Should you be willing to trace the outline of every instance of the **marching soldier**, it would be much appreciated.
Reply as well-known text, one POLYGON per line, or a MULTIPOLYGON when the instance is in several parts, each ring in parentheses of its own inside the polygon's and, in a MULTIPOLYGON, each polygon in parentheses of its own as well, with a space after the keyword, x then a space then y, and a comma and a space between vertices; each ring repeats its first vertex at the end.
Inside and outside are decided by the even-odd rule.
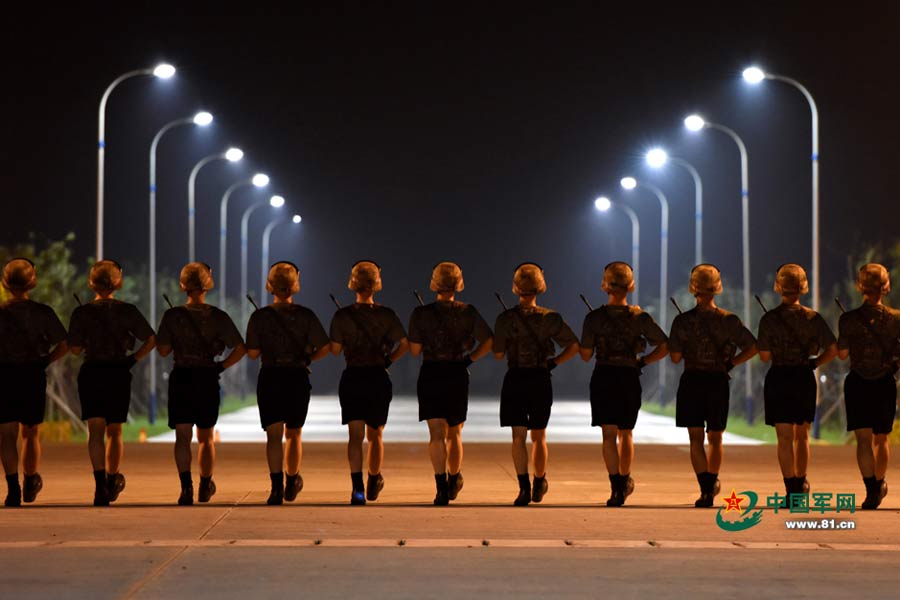
POLYGON ((611 493, 606 506, 621 506, 634 489, 634 482, 630 475, 634 452, 632 434, 641 405, 641 389, 640 376, 643 367, 663 359, 667 353, 667 337, 649 314, 627 303, 627 294, 634 290, 634 274, 631 266, 623 262, 613 262, 605 267, 601 287, 609 296, 608 304, 590 312, 584 320, 580 352, 582 359, 587 362, 596 354, 596 364, 590 383, 592 425, 601 427, 603 439, 603 456, 609 476, 611 493), (648 344, 654 347, 650 353, 644 354, 648 344))
POLYGON ((863 297, 863 305, 840 316, 838 347, 841 360, 850 359, 850 370, 844 383, 847 430, 855 433, 857 445, 857 460, 866 490, 866 497, 861 507, 868 510, 876 509, 887 494, 888 488, 885 478, 889 454, 888 436, 892 430, 896 409, 897 390, 895 376, 900 366, 897 359, 900 354, 900 311, 886 307, 882 302, 884 296, 890 292, 889 272, 881 264, 869 263, 859 270, 857 288, 863 297))
POLYGON ((154 331, 136 306, 114 299, 114 293, 122 287, 122 268, 113 260, 102 260, 94 264, 89 274, 89 286, 95 293, 95 299, 88 304, 76 308, 71 317, 68 341, 70 351, 77 356, 85 352, 86 358, 78 375, 78 388, 82 418, 87 421, 89 437, 88 448, 95 481, 94 506, 107 506, 116 500, 125 487, 125 477, 119 471, 124 446, 122 440, 122 424, 126 422, 131 398, 132 367, 151 352, 155 345, 154 331), (137 338, 143 342, 139 349, 130 355, 137 338))
POLYGON ((33 502, 44 485, 38 471, 40 455, 39 425, 43 422, 46 400, 46 370, 49 365, 64 356, 67 351, 66 330, 51 307, 29 300, 29 292, 38 284, 34 264, 26 258, 14 258, 5 264, 2 274, 2 286, 12 297, 0 307, 0 378, 4 383, 4 395, 0 405, 0 449, 8 490, 5 506, 13 507, 33 502), (24 442, 22 456, 24 476, 24 491, 18 480, 18 455, 17 444, 20 427, 24 442))
POLYGON ((736 315, 717 307, 714 298, 723 291, 720 270, 712 264, 699 264, 691 270, 689 291, 696 299, 696 307, 675 317, 670 333, 668 346, 672 362, 677 364, 684 360, 685 367, 679 383, 676 402, 676 426, 688 428, 692 464, 702 493, 695 503, 695 507, 711 507, 720 488, 718 475, 722 460, 722 434, 726 428, 729 406, 729 373, 734 367, 747 361, 757 353, 756 340, 736 315), (704 448, 704 425, 709 446, 708 453, 704 448))
POLYGON ((455 294, 465 289, 461 267, 452 262, 441 262, 434 267, 429 290, 437 294, 437 302, 416 308, 411 315, 409 329, 410 352, 414 356, 424 355, 417 385, 420 421, 427 421, 430 437, 429 447, 437 490, 434 505, 445 505, 456 499, 463 486, 463 479, 460 472, 463 452, 461 434, 467 414, 469 379, 467 367, 490 352, 492 345, 492 332, 475 307, 455 300, 455 294))
POLYGON ((262 358, 257 385, 257 399, 262 427, 268 436, 266 450, 271 480, 271 492, 266 504, 279 506, 284 500, 293 501, 302 489, 303 480, 299 472, 302 454, 301 431, 307 416, 310 398, 309 365, 329 354, 330 342, 320 321, 310 309, 293 303, 293 296, 300 291, 299 269, 293 262, 281 261, 272 265, 269 271, 266 288, 275 297, 272 304, 254 312, 248 322, 246 344, 248 356, 252 359, 262 358), (282 445, 282 439, 286 439, 286 449, 282 445), (285 453, 287 475, 285 484, 285 453))
POLYGON ((393 310, 374 302, 374 294, 382 289, 381 269, 374 261, 358 261, 352 268, 348 288, 356 294, 356 301, 353 305, 341 308, 335 313, 330 326, 331 350, 336 356, 343 351, 347 365, 340 379, 339 394, 343 423, 349 427, 348 458, 352 480, 351 504, 359 506, 376 499, 385 484, 381 472, 384 450, 382 436, 392 397, 392 385, 388 368, 408 351, 407 336, 402 324, 393 310), (364 439, 368 440, 368 478, 364 485, 362 474, 362 447, 364 439))
POLYGON ((514 502, 514 506, 525 506, 532 502, 541 502, 549 487, 546 477, 548 454, 546 439, 546 429, 551 414, 552 394, 551 371, 578 353, 578 339, 559 313, 537 305, 536 297, 547 290, 542 268, 534 263, 524 263, 515 268, 512 291, 519 297, 518 305, 501 313, 496 320, 493 351, 497 360, 507 357, 508 367, 501 392, 500 413, 501 427, 512 427, 512 452, 519 485, 519 493, 514 502), (529 457, 525 440, 530 430, 533 449, 534 477, 533 487, 529 479, 529 457), (556 357, 554 342, 564 349, 556 357))
POLYGON ((214 285, 211 268, 204 263, 194 262, 186 265, 181 271, 180 286, 187 296, 186 305, 171 308, 165 312, 158 329, 157 348, 161 356, 166 357, 174 351, 174 368, 169 376, 168 399, 168 425, 176 433, 175 460, 182 486, 178 505, 193 505, 193 483, 191 474, 193 426, 197 426, 198 457, 201 479, 197 498, 199 502, 208 502, 217 490, 212 478, 215 454, 214 445, 214 427, 218 418, 220 399, 219 378, 222 372, 240 361, 246 352, 242 337, 227 313, 205 302, 207 293, 214 285), (229 347, 232 351, 221 361, 215 360, 229 347))
POLYGON ((815 417, 817 388, 815 370, 833 359, 837 354, 836 338, 824 319, 816 312, 800 304, 800 296, 809 292, 806 272, 799 264, 784 264, 776 272, 774 291, 782 296, 781 304, 764 315, 759 323, 758 346, 761 361, 773 363, 764 380, 765 423, 775 427, 778 447, 777 452, 787 495, 808 493, 809 485, 806 476, 809 457, 809 428, 815 417))

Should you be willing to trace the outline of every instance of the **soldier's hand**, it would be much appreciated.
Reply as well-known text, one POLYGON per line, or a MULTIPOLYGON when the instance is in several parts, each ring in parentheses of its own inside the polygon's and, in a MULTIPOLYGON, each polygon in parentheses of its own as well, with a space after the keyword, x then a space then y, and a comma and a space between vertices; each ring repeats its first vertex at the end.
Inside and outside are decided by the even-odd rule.
POLYGON ((734 368, 735 366, 732 360, 728 359, 725 364, 726 372, 726 373, 730 373, 734 368))
POLYGON ((638 367, 639 374, 647 365, 647 364, 644 356, 641 356, 638 360, 637 369, 638 367))
POLYGON ((472 365, 474 361, 472 359, 470 355, 466 355, 463 359, 464 366, 467 368, 472 365))
POLYGON ((136 365, 137 361, 137 360, 134 354, 133 354, 126 356, 124 359, 124 363, 127 369, 129 369, 129 370, 136 365))
POLYGON ((215 367, 216 372, 218 375, 222 374, 225 370, 225 368, 223 364, 223 361, 218 361, 220 362, 215 362, 214 369, 215 367))
POLYGON ((813 358, 810 358, 808 364, 810 370, 815 371, 818 367, 817 359, 813 358))
POLYGON ((387 371, 393 363, 393 362, 390 357, 390 355, 385 355, 384 360, 384 367, 387 371))
POLYGON ((900 363, 896 362, 892 362, 892 366, 891 371, 892 375, 896 375, 897 372, 900 371, 900 363))
POLYGON ((547 361, 547 370, 552 372, 555 368, 559 366, 557 362, 555 360, 551 359, 547 361))

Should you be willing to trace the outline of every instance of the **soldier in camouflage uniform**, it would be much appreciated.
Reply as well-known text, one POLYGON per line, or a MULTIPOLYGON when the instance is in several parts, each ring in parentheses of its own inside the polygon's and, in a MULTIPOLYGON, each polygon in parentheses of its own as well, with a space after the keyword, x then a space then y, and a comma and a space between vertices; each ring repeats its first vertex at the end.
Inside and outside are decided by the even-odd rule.
POLYGON ((861 306, 842 315, 839 322, 838 356, 843 360, 850 359, 850 370, 844 382, 844 397, 846 410, 847 430, 855 433, 857 445, 857 460, 866 490, 866 497, 862 505, 862 509, 876 509, 887 494, 888 488, 885 478, 889 454, 888 436, 892 430, 896 411, 897 387, 895 376, 899 368, 900 346, 900 312, 885 306, 882 302, 884 296, 890 292, 890 280, 888 272, 883 265, 871 263, 859 269, 857 288, 864 298, 861 306))
POLYGON ((494 333, 493 351, 497 360, 507 357, 508 367, 501 392, 500 413, 501 427, 512 427, 512 452, 519 485, 519 494, 513 503, 517 506, 525 506, 531 502, 541 502, 549 487, 546 477, 548 453, 546 439, 546 429, 550 416, 552 401, 551 370, 578 354, 578 339, 559 313, 537 305, 536 297, 546 291, 547 287, 542 269, 536 263, 523 263, 515 269, 512 290, 519 298, 518 305, 501 313, 497 318, 494 333), (527 431, 531 432, 534 469, 534 485, 529 480, 529 459, 526 441, 527 431), (554 342, 564 349, 557 356, 554 342))
POLYGON ((384 450, 382 434, 387 420, 392 394, 392 384, 388 370, 391 365, 408 351, 408 340, 402 324, 393 309, 374 303, 374 294, 382 289, 381 268, 372 261, 359 261, 352 268, 348 286, 356 295, 356 301, 353 305, 341 308, 335 313, 330 326, 331 350, 336 355, 344 353, 347 365, 341 377, 339 391, 343 424, 349 425, 348 460, 351 471, 351 505, 361 505, 376 499, 385 484, 381 472, 384 450), (364 439, 368 439, 368 478, 364 485, 362 473, 362 447, 364 439))
POLYGON ((456 498, 463 485, 463 479, 460 471, 463 453, 461 434, 467 414, 469 379, 468 366, 490 352, 492 345, 492 332, 475 307, 455 300, 455 294, 464 290, 463 274, 459 266, 452 262, 441 262, 434 267, 429 289, 437 294, 436 302, 415 308, 410 318, 409 331, 410 352, 414 356, 424 355, 417 386, 420 421, 427 421, 430 436, 429 449, 434 472, 437 492, 434 505, 445 505, 456 498))
POLYGON ((220 402, 219 376, 227 369, 239 362, 246 352, 242 337, 227 313, 205 302, 207 292, 214 286, 211 268, 206 263, 195 262, 187 264, 181 271, 180 286, 187 296, 187 304, 166 311, 158 328, 157 348, 161 356, 166 357, 174 351, 174 368, 169 376, 168 397, 168 425, 176 431, 175 460, 181 484, 180 505, 193 505, 193 484, 191 473, 193 426, 197 426, 198 458, 201 478, 197 498, 199 502, 208 502, 217 490, 212 478, 214 465, 214 427, 217 422, 220 402), (215 359, 230 347, 231 351, 221 362, 215 359))
POLYGON ((89 285, 96 295, 93 301, 75 309, 70 320, 68 342, 71 352, 76 355, 86 354, 78 376, 78 389, 82 418, 88 422, 88 448, 95 479, 94 506, 107 506, 116 500, 125 487, 125 477, 119 471, 123 451, 122 426, 127 420, 131 396, 132 366, 151 353, 155 345, 155 333, 136 306, 114 299, 114 293, 122 287, 123 275, 120 265, 113 260, 102 260, 94 264, 89 274, 89 285), (137 339, 143 342, 136 352, 130 353, 137 339))
POLYGON ((764 315, 760 321, 758 333, 758 347, 761 361, 773 363, 764 380, 765 423, 775 427, 777 438, 778 458, 785 484, 786 494, 809 492, 809 485, 806 478, 809 455, 809 428, 815 416, 817 388, 815 370, 833 359, 837 354, 836 338, 823 318, 816 312, 800 304, 800 296, 809 292, 806 273, 799 264, 784 264, 776 272, 774 290, 783 297, 781 304, 764 315))
POLYGON ((309 368, 312 363, 326 356, 330 349, 330 340, 318 318, 310 309, 293 303, 293 296, 300 291, 299 268, 293 263, 281 260, 270 267, 266 288, 275 297, 272 304, 254 312, 249 319, 246 338, 246 345, 249 358, 254 359, 261 357, 262 364, 257 381, 257 397, 262 427, 267 433, 266 453, 270 471, 271 489, 267 504, 276 505, 295 500, 303 485, 303 480, 299 472, 302 454, 301 431, 307 416, 310 398, 309 368), (287 472, 285 485, 285 453, 287 472))
POLYGON ((736 366, 748 361, 757 353, 756 340, 737 316, 716 306, 714 298, 723 291, 719 269, 713 265, 703 264, 694 267, 691 272, 689 290, 696 299, 696 307, 674 318, 669 338, 669 350, 672 361, 677 364, 684 360, 685 368, 679 383, 676 402, 676 426, 688 428, 692 464, 702 493, 695 503, 695 507, 711 507, 720 488, 718 474, 722 460, 722 434, 726 428, 729 405, 729 372, 736 366), (708 453, 704 447, 704 425, 709 446, 708 453))
POLYGON ((634 274, 631 266, 623 262, 613 262, 605 267, 601 287, 609 296, 609 303, 588 313, 583 324, 580 353, 585 363, 596 355, 596 364, 590 383, 590 397, 592 413, 592 426, 601 426, 603 439, 603 456, 609 476, 611 494, 606 506, 621 506, 634 489, 634 482, 630 475, 634 452, 632 434, 641 404, 640 374, 643 367, 663 359, 667 353, 667 337, 649 314, 627 303, 627 295, 634 290, 634 274), (650 353, 644 354, 648 344, 654 347, 650 353))
POLYGON ((22 502, 33 503, 44 484, 38 471, 40 456, 39 424, 44 420, 47 381, 46 368, 67 353, 66 330, 51 307, 29 300, 29 292, 36 287, 37 277, 33 262, 24 258, 13 258, 3 267, 2 286, 12 297, 0 307, 0 378, 4 383, 3 395, 0 401, 0 454, 6 477, 8 491, 5 506, 20 506, 22 502), (23 440, 22 463, 24 474, 24 489, 19 485, 18 474, 19 456, 17 446, 20 429, 23 440))

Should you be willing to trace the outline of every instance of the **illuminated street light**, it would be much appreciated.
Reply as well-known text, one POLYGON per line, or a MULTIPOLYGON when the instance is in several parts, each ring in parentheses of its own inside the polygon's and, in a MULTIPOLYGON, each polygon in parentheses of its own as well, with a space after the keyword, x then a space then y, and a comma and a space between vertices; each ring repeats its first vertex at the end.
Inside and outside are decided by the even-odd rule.
POLYGON ((632 253, 631 264, 634 275, 634 289, 632 292, 632 304, 638 305, 639 280, 640 238, 640 229, 638 217, 634 210, 625 204, 615 203, 605 196, 600 196, 594 202, 595 208, 599 211, 605 213, 614 207, 622 211, 628 216, 632 226, 632 253))
POLYGON ((243 159, 244 154, 241 149, 232 147, 227 150, 224 155, 227 160, 231 162, 237 162, 243 159))
MULTIPOLYGON (((261 281, 260 290, 260 305, 268 300, 266 285, 268 277, 268 271, 270 267, 269 259, 270 253, 270 238, 273 231, 277 226, 288 222, 288 219, 280 218, 272 221, 266 226, 262 235, 261 281)), ((294 224, 299 224, 302 220, 300 214, 295 214, 289 221, 294 224)))
POLYGON ((292 218, 292 222, 295 224, 299 224, 302 220, 301 216, 299 214, 295 214, 292 218))
POLYGON ((282 196, 278 195, 273 195, 270 199, 269 203, 271 207, 278 208, 284 206, 286 200, 282 196))
POLYGON ((684 124, 686 128, 690 131, 695 132, 699 131, 704 128, 705 122, 703 118, 698 115, 694 114, 690 115, 684 119, 684 124))
POLYGON ((703 254, 702 250, 703 240, 703 202, 702 198, 703 194, 702 182, 699 173, 695 167, 686 161, 677 157, 670 157, 662 148, 654 148, 649 151, 646 156, 647 163, 652 167, 657 169, 663 167, 669 161, 687 170, 693 179, 695 190, 695 264, 701 264, 703 261, 703 254))
POLYGON ((284 198, 279 195, 274 195, 267 201, 261 201, 251 204, 244 212, 241 219, 241 294, 240 299, 242 319, 242 327, 246 327, 248 316, 248 304, 246 297, 248 290, 248 254, 249 222, 253 213, 260 208, 267 206, 274 208, 280 208, 284 206, 285 202, 284 198))
POLYGON ((98 128, 98 158, 97 181, 96 220, 96 235, 95 255, 96 260, 104 259, 104 202, 105 130, 105 110, 108 99, 113 90, 122 82, 133 77, 144 76, 155 76, 161 79, 170 79, 175 73, 175 68, 171 65, 163 63, 155 67, 130 71, 115 79, 106 89, 103 94, 99 105, 98 128))
POLYGON ((226 160, 232 163, 239 162, 243 157, 243 151, 234 147, 232 147, 224 152, 205 157, 198 162, 193 168, 189 176, 188 189, 188 221, 189 253, 188 251, 189 262, 195 262, 195 195, 196 179, 202 167, 216 160, 226 160))
POLYGON ((743 79, 747 82, 751 84, 758 84, 766 78, 766 75, 764 71, 758 67, 752 66, 743 70, 742 75, 743 79))
POLYGON ((251 181, 253 185, 259 188, 267 186, 270 180, 268 176, 261 173, 257 173, 252 177, 251 181))
POLYGON ((611 201, 606 196, 601 196, 596 199, 594 203, 595 208, 599 211, 604 212, 608 211, 612 205, 611 201))
POLYGON ((201 111, 196 114, 193 118, 193 124, 200 126, 207 126, 212 123, 213 117, 211 113, 205 111, 201 111))
POLYGON ((648 165, 654 168, 661 168, 668 162, 669 158, 667 152, 661 148, 654 148, 647 152, 645 159, 648 165))
POLYGON ((631 177, 625 177, 620 180, 620 184, 624 189, 629 190, 633 190, 637 186, 637 182, 635 178, 631 177))
POLYGON ((256 173, 251 178, 239 181, 231 185, 225 192, 220 202, 219 256, 219 269, 218 273, 219 285, 219 297, 218 301, 219 305, 222 310, 227 310, 227 251, 227 210, 230 197, 239 187, 251 185, 257 188, 262 188, 268 185, 269 181, 269 177, 265 174, 261 173, 256 173))

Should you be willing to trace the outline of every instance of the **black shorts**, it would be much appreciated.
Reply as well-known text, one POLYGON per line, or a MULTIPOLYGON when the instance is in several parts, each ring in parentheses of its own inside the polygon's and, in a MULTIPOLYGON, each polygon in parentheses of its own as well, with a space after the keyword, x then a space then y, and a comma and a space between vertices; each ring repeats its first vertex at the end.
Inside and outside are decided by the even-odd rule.
POLYGON ((217 424, 220 402, 219 370, 215 367, 175 367, 169 377, 168 396, 168 426, 173 429, 177 425, 190 424, 202 429, 212 428, 217 424))
POLYGON ((541 430, 546 429, 550 418, 553 395, 550 371, 545 368, 510 368, 505 375, 501 392, 500 411, 500 419, 501 427, 526 427, 530 430, 541 430))
POLYGON ((305 423, 308 412, 311 388, 308 370, 304 367, 262 367, 259 372, 257 387, 257 399, 261 423, 263 430, 274 423, 283 422, 287 428, 294 429, 302 427, 305 423))
POLYGON ((0 394, 0 423, 17 422, 27 426, 34 426, 43 422, 46 402, 46 389, 47 383, 45 362, 0 365, 0 378, 3 388, 0 394))
POLYGON ((417 384, 417 390, 420 422, 431 419, 445 419, 450 427, 465 422, 467 415, 469 380, 469 376, 466 365, 462 362, 440 361, 427 361, 422 364, 417 384))
POLYGON ((368 426, 378 428, 386 425, 392 394, 392 383, 388 372, 381 366, 369 367, 347 367, 342 374, 339 385, 339 395, 342 417, 342 424, 347 424, 352 421, 365 421, 368 426))
POLYGON ((81 416, 83 420, 95 418, 102 418, 109 424, 126 422, 130 403, 132 375, 129 366, 122 364, 98 363, 85 363, 81 366, 78 376, 78 390, 81 407, 81 416))
POLYGON ((686 370, 681 376, 676 398, 676 427, 706 427, 707 432, 712 431, 725 431, 727 424, 730 396, 728 375, 723 372, 690 371, 686 370))
POLYGON ((614 425, 623 430, 630 430, 634 429, 641 405, 642 390, 640 380, 640 374, 637 368, 622 366, 612 366, 597 364, 593 372, 590 382, 590 399, 592 414, 592 426, 614 425))
POLYGON ((896 412, 897 396, 897 385, 893 375, 889 374, 877 379, 866 379, 853 371, 849 371, 844 383, 844 394, 847 422, 847 431, 872 428, 874 434, 886 434, 891 433, 896 412))
POLYGON ((777 423, 800 425, 806 423, 812 423, 815 417, 817 388, 814 371, 805 366, 771 366, 765 378, 764 391, 765 423, 773 426, 777 423))

